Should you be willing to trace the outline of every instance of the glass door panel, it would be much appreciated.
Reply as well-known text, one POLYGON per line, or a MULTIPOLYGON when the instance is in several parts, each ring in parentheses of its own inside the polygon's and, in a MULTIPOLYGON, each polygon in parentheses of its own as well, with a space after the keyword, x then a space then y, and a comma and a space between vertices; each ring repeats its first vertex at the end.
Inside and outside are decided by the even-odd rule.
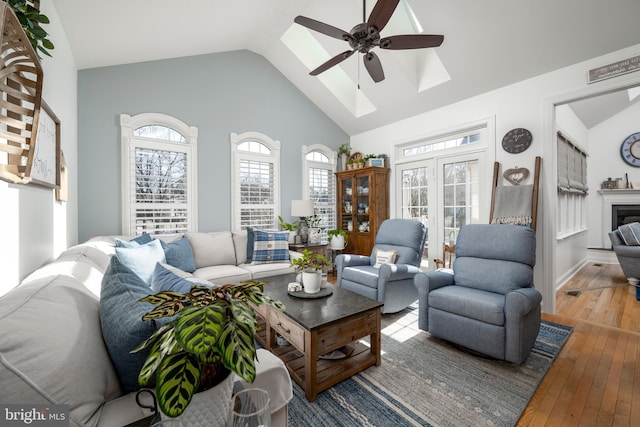
POLYGON ((470 223, 476 223, 480 222, 479 191, 479 159, 470 159, 462 161, 439 160, 439 169, 442 174, 442 191, 443 195, 442 204, 442 221, 438 228, 443 230, 442 241, 447 244, 454 244, 461 226, 470 223))
MULTIPOLYGON (((400 198, 399 202, 400 206, 400 218, 416 219, 423 223, 428 229, 429 225, 429 174, 430 168, 427 162, 420 162, 420 164, 413 164, 400 166, 399 172, 401 181, 400 198)), ((425 244, 425 249, 423 253, 423 263, 428 263, 429 256, 428 251, 428 238, 425 244)))

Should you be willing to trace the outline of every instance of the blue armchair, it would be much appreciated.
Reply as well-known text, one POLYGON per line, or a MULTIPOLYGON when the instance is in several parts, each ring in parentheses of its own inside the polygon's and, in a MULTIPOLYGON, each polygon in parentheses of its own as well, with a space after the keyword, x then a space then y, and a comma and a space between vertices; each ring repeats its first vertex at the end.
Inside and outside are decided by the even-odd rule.
POLYGON ((517 225, 493 224, 471 224, 461 227, 456 243, 456 256, 453 266, 453 272, 434 271, 416 275, 415 284, 419 293, 419 328, 428 332, 432 335, 494 358, 520 364, 527 358, 538 335, 541 317, 541 294, 533 288, 533 271, 536 245, 535 234, 530 228, 517 225))
POLYGON ((414 284, 414 276, 421 271, 420 266, 427 233, 426 226, 417 220, 405 219, 386 219, 380 226, 376 236, 375 243, 370 256, 347 254, 341 254, 336 257, 337 280, 336 285, 383 303, 382 313, 395 313, 407 307, 418 299, 418 294, 414 284), (395 252, 395 260, 391 263, 386 263, 376 266, 376 262, 382 257, 383 252, 387 254, 395 252))
POLYGON ((640 245, 626 245, 617 229, 608 233, 612 246, 622 270, 630 285, 636 286, 636 299, 640 301, 640 245))

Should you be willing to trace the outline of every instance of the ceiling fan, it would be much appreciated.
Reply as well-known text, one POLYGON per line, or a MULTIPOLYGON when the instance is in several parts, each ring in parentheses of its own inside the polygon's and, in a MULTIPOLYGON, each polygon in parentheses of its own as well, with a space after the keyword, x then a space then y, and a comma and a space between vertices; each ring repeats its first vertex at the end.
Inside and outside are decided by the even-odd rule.
POLYGON ((310 75, 315 76, 342 62, 358 51, 364 54, 363 59, 365 67, 372 78, 376 83, 382 81, 385 77, 381 62, 378 56, 370 50, 376 47, 383 49, 398 50, 436 47, 441 45, 444 39, 443 35, 410 34, 385 37, 381 38, 380 33, 390 19, 400 0, 378 0, 367 21, 366 18, 366 0, 363 0, 363 23, 357 25, 348 32, 316 20, 302 16, 296 16, 294 22, 310 29, 335 38, 347 41, 351 49, 338 54, 310 72, 310 75))

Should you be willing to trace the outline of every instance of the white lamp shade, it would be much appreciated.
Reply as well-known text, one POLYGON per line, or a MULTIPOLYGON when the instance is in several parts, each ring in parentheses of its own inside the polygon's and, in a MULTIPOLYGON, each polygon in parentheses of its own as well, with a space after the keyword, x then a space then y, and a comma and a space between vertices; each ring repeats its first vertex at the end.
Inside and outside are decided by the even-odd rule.
POLYGON ((291 200, 291 216, 296 217, 308 217, 314 215, 314 206, 312 200, 291 200))

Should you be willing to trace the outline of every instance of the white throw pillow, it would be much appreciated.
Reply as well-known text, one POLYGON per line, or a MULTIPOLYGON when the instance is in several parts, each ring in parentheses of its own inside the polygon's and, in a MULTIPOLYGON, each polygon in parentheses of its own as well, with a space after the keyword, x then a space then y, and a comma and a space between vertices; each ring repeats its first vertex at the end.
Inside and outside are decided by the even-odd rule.
POLYGON ((378 249, 376 251, 376 262, 373 267, 378 268, 383 264, 394 264, 396 257, 396 250, 392 250, 386 251, 378 249))
POLYGON ((156 239, 148 243, 136 247, 126 248, 116 247, 115 251, 119 261, 131 270, 143 280, 146 284, 150 286, 155 266, 158 262, 165 263, 166 261, 164 250, 161 245, 160 241, 156 239))

